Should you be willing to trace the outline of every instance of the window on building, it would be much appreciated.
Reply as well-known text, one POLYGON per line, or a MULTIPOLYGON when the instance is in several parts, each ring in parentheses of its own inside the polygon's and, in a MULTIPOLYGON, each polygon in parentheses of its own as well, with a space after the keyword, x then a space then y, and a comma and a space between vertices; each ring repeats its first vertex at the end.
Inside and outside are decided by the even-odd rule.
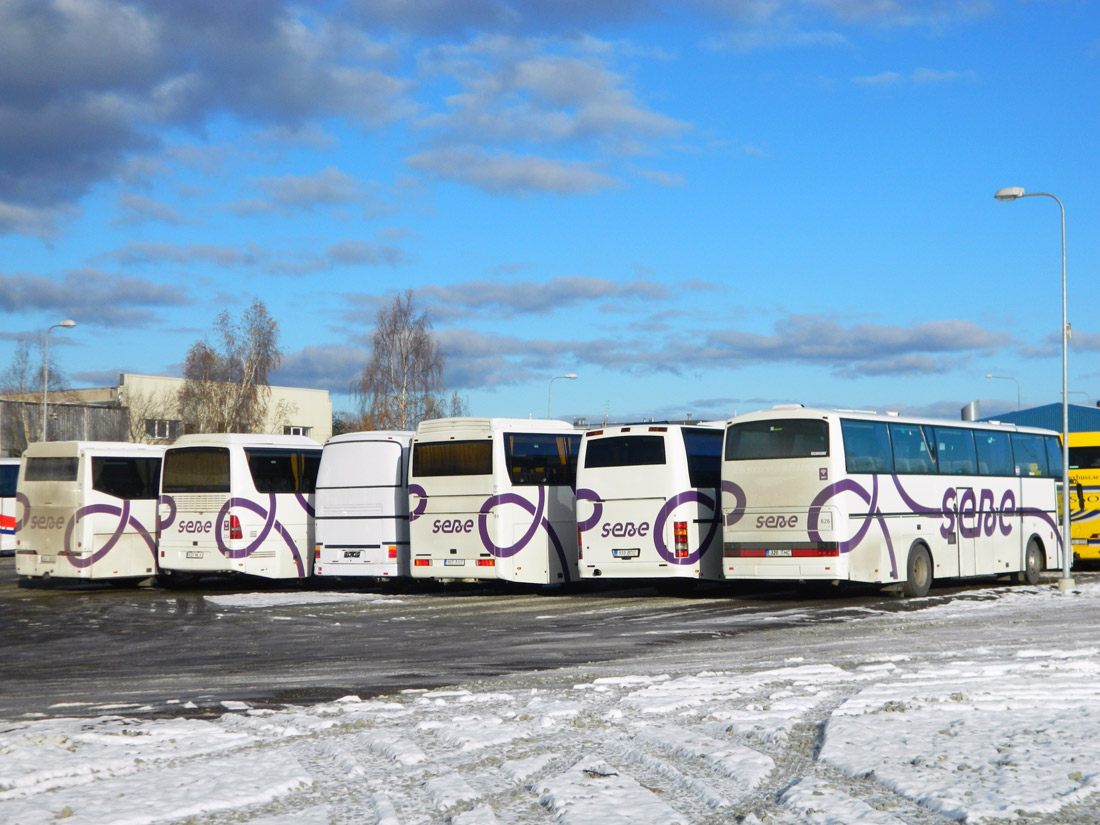
POLYGON ((180 420, 145 419, 145 436, 150 439, 165 440, 174 440, 178 438, 180 434, 180 420))
POLYGON ((284 425, 284 435, 294 435, 310 437, 312 428, 307 426, 295 425, 284 425))

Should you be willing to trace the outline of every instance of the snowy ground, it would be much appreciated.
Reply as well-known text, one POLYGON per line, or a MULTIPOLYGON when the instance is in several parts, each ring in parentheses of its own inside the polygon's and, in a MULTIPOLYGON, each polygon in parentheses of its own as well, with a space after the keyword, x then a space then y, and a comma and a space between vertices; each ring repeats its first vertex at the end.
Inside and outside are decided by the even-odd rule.
MULTIPOLYGON (((219 718, 174 717, 87 715, 96 709, 74 708, 83 718, 19 719, 0 724, 0 822, 15 825, 134 825, 145 823, 280 825, 410 825, 414 823, 614 825, 621 823, 811 823, 815 825, 976 822, 1093 823, 1100 821, 1100 656, 1095 617, 1100 609, 1100 582, 1090 578, 1072 595, 1051 588, 997 588, 923 610, 884 613, 777 635, 768 650, 744 651, 728 639, 638 660, 379 698, 353 697, 310 707, 270 710, 229 702, 219 718)), ((224 610, 273 610, 311 594, 208 597, 224 610)))

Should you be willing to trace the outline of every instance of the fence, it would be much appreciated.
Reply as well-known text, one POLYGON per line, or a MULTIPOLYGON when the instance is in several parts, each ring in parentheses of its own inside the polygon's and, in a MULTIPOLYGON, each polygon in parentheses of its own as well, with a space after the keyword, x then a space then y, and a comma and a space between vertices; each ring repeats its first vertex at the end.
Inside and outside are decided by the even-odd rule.
MULTIPOLYGON (((48 441, 86 440, 91 441, 129 441, 129 431, 127 410, 121 407, 59 402, 48 404, 48 441)), ((32 402, 0 400, 0 456, 20 456, 29 442, 40 440, 42 404, 32 402)))

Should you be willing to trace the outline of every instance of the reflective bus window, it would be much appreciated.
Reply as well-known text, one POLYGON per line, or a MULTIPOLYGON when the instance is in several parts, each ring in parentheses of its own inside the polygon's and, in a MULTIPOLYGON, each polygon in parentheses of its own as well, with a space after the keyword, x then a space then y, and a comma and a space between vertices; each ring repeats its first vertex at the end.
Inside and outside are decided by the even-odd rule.
POLYGON ((575 485, 580 435, 517 433, 506 433, 505 437, 505 459, 512 485, 575 485))
POLYGON ((933 428, 935 437, 938 467, 941 474, 960 475, 977 475, 977 460, 973 430, 938 426, 933 428))
POLYGON ((624 435, 591 440, 587 442, 585 468, 599 468, 629 466, 663 465, 666 461, 664 437, 655 435, 624 435))
POLYGON ((14 497, 16 492, 19 468, 19 464, 12 464, 10 465, 0 465, 0 497, 14 497))
POLYGON ((456 441, 417 443, 413 447, 413 475, 422 477, 443 476, 492 475, 492 442, 484 439, 475 441, 456 441))
POLYGON ((309 451, 245 448, 250 473, 258 493, 311 493, 315 492, 317 472, 320 461, 320 450, 309 451))
POLYGON ((728 428, 725 445, 725 457, 728 461, 785 458, 826 457, 829 453, 828 425, 824 420, 802 419, 787 419, 746 422, 732 425, 728 428))
POLYGON ((158 499, 159 493, 161 458, 152 458, 92 456, 92 484, 94 490, 117 498, 131 500, 143 500, 158 499))
POLYGON ((690 486, 698 488, 718 488, 721 482, 721 459, 724 434, 721 430, 702 429, 698 428, 688 429, 682 430, 687 455, 690 486))
POLYGON ((842 420, 841 424, 845 455, 846 471, 851 474, 866 473, 890 473, 894 472, 890 440, 886 423, 854 420, 842 420))
POLYGON ((992 432, 979 430, 974 432, 978 464, 978 471, 980 475, 1011 476, 1015 475, 1010 441, 1008 432, 992 432))
POLYGON ((1048 437, 1043 437, 1046 447, 1049 474, 1057 479, 1061 479, 1063 474, 1063 467, 1061 443, 1058 438, 1052 436, 1048 437))
POLYGON ((1100 446, 1085 446, 1075 447, 1071 445, 1069 449, 1069 468, 1072 470, 1079 470, 1100 469, 1100 446))
POLYGON ((1037 435, 1021 433, 1012 433, 1011 437, 1016 475, 1023 477, 1038 477, 1051 476, 1048 459, 1043 437, 1037 435))
POLYGON ((937 472, 937 467, 931 444, 931 434, 922 425, 894 423, 889 425, 890 438, 893 452, 894 472, 901 474, 933 474, 937 472))

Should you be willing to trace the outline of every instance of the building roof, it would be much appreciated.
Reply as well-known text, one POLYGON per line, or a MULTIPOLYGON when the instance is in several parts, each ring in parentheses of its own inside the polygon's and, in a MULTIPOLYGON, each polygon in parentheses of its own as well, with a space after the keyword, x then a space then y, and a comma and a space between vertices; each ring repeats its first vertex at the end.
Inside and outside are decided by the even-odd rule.
MULTIPOLYGON (((997 421, 1047 429, 1058 432, 1062 431, 1062 406, 1059 402, 1028 409, 1004 413, 980 419, 984 421, 997 421)), ((1068 432, 1100 432, 1100 408, 1071 404, 1068 407, 1068 432)))

